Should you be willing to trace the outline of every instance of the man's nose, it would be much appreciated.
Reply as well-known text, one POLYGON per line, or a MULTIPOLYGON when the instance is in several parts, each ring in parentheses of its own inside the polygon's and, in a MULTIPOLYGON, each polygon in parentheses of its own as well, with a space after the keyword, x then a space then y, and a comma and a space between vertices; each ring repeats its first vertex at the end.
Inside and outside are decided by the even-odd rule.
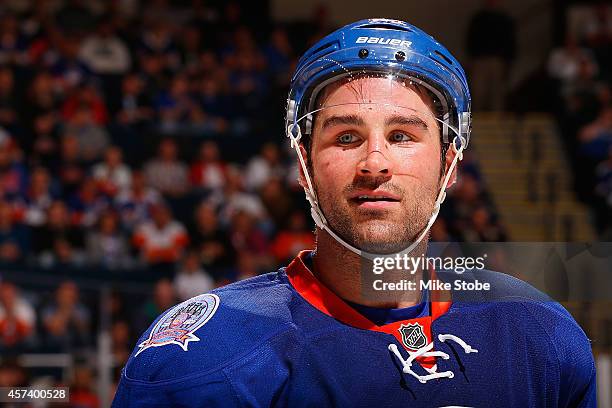
POLYGON ((377 138, 369 142, 365 158, 358 164, 358 173, 363 176, 367 175, 374 176, 391 176, 393 172, 393 163, 389 156, 390 156, 389 146, 385 141, 377 138))

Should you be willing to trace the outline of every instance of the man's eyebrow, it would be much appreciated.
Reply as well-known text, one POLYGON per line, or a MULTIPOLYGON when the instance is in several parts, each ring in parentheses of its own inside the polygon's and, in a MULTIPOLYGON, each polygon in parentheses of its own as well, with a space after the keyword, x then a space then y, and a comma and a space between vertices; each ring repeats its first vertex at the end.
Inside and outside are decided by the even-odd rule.
POLYGON ((334 115, 325 119, 322 124, 322 129, 325 129, 329 127, 341 125, 364 126, 365 123, 363 119, 356 115, 334 115))
POLYGON ((416 126, 422 128, 423 130, 427 130, 428 126, 426 122, 417 116, 412 116, 394 115, 387 118, 385 122, 385 126, 397 125, 412 126, 416 126))

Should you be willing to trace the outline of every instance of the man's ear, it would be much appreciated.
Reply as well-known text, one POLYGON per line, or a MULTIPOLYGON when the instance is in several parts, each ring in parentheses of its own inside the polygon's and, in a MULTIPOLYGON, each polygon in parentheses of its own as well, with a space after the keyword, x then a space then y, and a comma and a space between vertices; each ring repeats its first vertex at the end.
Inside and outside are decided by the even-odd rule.
MULTIPOLYGON (((299 184, 305 189, 307 189, 308 188, 308 184, 305 177, 304 170, 299 160, 299 158, 295 157, 298 162, 299 175, 298 180, 299 184)), ((308 154, 303 144, 301 142, 299 146, 300 151, 305 163, 307 164, 308 162, 308 154)), ((310 174, 311 180, 312 178, 312 174, 310 174)))
MULTIPOLYGON (((451 144, 447 150, 445 160, 445 168, 443 180, 445 178, 452 162, 457 154, 451 144)), ((453 170, 446 188, 447 189, 454 185, 457 179, 457 170, 459 163, 453 168, 453 170)))

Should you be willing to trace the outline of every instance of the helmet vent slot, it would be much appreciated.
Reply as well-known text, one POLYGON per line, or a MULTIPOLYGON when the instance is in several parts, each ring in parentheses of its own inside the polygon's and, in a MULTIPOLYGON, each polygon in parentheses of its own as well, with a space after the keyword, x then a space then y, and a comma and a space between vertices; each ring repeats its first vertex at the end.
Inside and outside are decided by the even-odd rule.
POLYGON ((317 48, 311 52, 304 55, 301 59, 316 58, 320 58, 330 53, 339 49, 338 41, 333 41, 324 44, 317 48))
POLYGON ((406 27, 403 27, 399 25, 389 24, 367 24, 365 25, 359 26, 359 28, 366 29, 375 29, 392 30, 409 32, 413 32, 412 30, 406 27))
POLYGON ((442 53, 437 50, 435 50, 434 53, 439 56, 450 65, 454 65, 451 59, 450 59, 442 53))

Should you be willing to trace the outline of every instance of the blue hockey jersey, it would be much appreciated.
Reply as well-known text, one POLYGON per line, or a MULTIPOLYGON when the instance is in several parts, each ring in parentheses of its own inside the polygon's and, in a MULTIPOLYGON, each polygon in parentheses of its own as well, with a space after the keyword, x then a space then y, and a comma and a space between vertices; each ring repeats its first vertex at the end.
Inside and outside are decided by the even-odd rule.
POLYGON ((435 407, 596 407, 594 363, 589 340, 567 311, 522 281, 495 272, 463 273, 462 280, 476 279, 491 283, 491 293, 478 300, 462 300, 462 293, 452 292, 452 301, 439 301, 431 291, 426 315, 382 325, 375 324, 320 283, 306 266, 305 260, 310 254, 305 250, 287 268, 220 288, 177 305, 160 316, 142 336, 123 370, 113 407, 435 407))

